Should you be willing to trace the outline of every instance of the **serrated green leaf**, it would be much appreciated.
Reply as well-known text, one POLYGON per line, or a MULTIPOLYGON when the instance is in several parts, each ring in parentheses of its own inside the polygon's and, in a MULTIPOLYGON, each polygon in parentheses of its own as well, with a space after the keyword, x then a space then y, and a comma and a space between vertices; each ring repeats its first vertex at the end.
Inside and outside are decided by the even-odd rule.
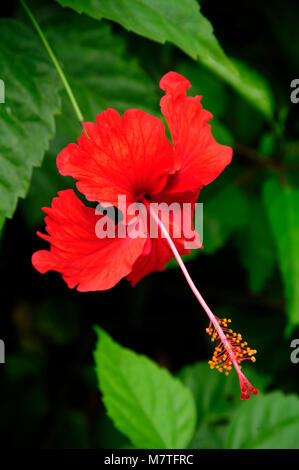
POLYGON ((266 182, 264 188, 264 199, 278 253, 279 264, 284 284, 287 304, 288 324, 288 332, 291 332, 295 325, 299 325, 299 213, 298 209, 299 205, 299 192, 298 188, 284 187, 276 180, 272 179, 266 182))
MULTIPOLYGON (((80 16, 75 13, 63 11, 61 15, 56 14, 40 24, 42 27, 68 76, 69 81, 79 103, 85 121, 94 120, 97 114, 108 108, 113 108, 121 113, 130 108, 137 108, 153 114, 159 113, 159 100, 154 84, 135 59, 127 53, 125 41, 119 36, 112 32, 110 25, 106 23, 100 23, 84 15, 80 16)), ((74 118, 68 99, 63 97, 63 112, 58 121, 58 127, 62 124, 64 131, 77 137, 80 129, 74 118)))
POLYGON ((5 103, 0 105, 0 125, 1 129, 0 140, 0 230, 3 225, 5 218, 12 216, 16 208, 18 198, 25 196, 29 187, 33 167, 39 166, 55 130, 54 114, 58 111, 60 102, 58 92, 61 86, 60 82, 55 70, 43 49, 42 43, 36 33, 19 21, 0 19, 0 68, 1 78, 5 83, 5 103))
POLYGON ((231 85, 267 117, 271 116, 273 112, 273 98, 268 86, 258 74, 244 65, 234 63, 226 56, 214 35, 211 23, 201 14, 199 5, 196 0, 149 0, 120 0, 112 2, 108 0, 56 0, 63 6, 68 6, 80 13, 84 12, 90 16, 99 20, 103 18, 119 23, 128 30, 155 41, 162 43, 168 41, 174 44, 195 60, 198 60, 205 66, 231 85))
MULTIPOLYGON (((119 36, 111 31, 111 27, 107 24, 100 24, 96 21, 84 15, 80 16, 75 13, 63 11, 60 15, 55 14, 42 21, 41 25, 57 56, 62 65, 78 101, 85 120, 95 122, 97 114, 110 107, 117 109, 121 113, 130 108, 137 108, 155 114, 159 109, 159 100, 153 83, 136 61, 127 54, 124 40, 119 36)), ((27 198, 22 203, 22 208, 27 222, 31 227, 40 222, 44 216, 39 207, 49 205, 53 197, 59 189, 73 187, 73 180, 60 176, 56 167, 56 156, 70 141, 75 141, 81 130, 67 96, 63 91, 62 96, 62 113, 56 118, 57 128, 57 134, 51 145, 51 150, 46 156, 43 166, 34 171, 31 188, 27 198)))
POLYGON ((161 368, 147 357, 138 354, 117 344, 107 333, 96 326, 98 341, 94 354, 99 385, 108 414, 114 422, 115 426, 131 440, 134 445, 140 448, 166 449, 177 448, 185 448, 190 441, 194 432, 196 417, 196 410, 191 393, 179 380, 175 378, 165 369, 161 368))
POLYGON ((194 59, 200 58, 205 64, 220 70, 225 67, 235 72, 234 67, 225 55, 213 33, 212 25, 200 12, 200 8, 197 2, 193 0, 186 0, 182 2, 175 0, 171 2, 163 0, 119 0, 113 3, 106 0, 97 1, 69 0, 57 0, 61 5, 70 7, 80 13, 84 13, 99 20, 105 18, 119 23, 128 30, 158 42, 164 43, 169 40, 175 44, 194 59))
POLYGON ((299 398, 294 395, 285 395, 280 392, 275 392, 264 396, 260 395, 242 404, 242 405, 234 416, 229 431, 225 448, 234 449, 299 449, 299 398))

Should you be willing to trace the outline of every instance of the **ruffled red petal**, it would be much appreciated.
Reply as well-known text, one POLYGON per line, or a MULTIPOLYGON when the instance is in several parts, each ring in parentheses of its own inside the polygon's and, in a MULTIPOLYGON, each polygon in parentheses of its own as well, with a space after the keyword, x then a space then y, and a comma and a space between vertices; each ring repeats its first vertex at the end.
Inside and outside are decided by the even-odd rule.
POLYGON ((192 97, 186 97, 186 91, 191 85, 189 81, 181 75, 174 72, 169 72, 160 80, 160 87, 167 93, 161 100, 161 110, 168 124, 171 134, 176 156, 176 160, 175 167, 178 171, 169 177, 165 191, 169 193, 191 191, 197 191, 214 180, 224 169, 231 162, 232 156, 232 148, 217 143, 211 133, 211 127, 207 122, 212 118, 212 114, 202 108, 200 96, 192 97))
POLYGON ((165 136, 165 129, 163 123, 157 118, 139 110, 133 109, 126 111, 122 117, 114 109, 108 109, 97 116, 97 123, 85 123, 84 127, 89 137, 84 134, 78 138, 78 145, 73 143, 67 146, 57 157, 57 165, 59 172, 63 175, 69 175, 78 180, 77 185, 78 190, 83 193, 88 200, 109 203, 118 207, 118 195, 126 195, 128 205, 141 199, 145 194, 149 195, 158 193, 165 185, 169 174, 173 172, 174 162, 174 154, 172 146, 165 136))
POLYGON ((85 206, 78 198, 72 190, 58 192, 58 197, 53 199, 51 208, 43 208, 48 215, 45 217, 46 229, 49 235, 37 234, 51 243, 50 251, 42 250, 32 254, 32 265, 40 272, 44 273, 50 270, 58 271, 71 289, 77 286, 77 290, 82 292, 109 289, 130 273, 137 258, 142 254, 146 238, 98 238, 95 232, 97 223, 104 215, 96 215, 94 209, 85 206))

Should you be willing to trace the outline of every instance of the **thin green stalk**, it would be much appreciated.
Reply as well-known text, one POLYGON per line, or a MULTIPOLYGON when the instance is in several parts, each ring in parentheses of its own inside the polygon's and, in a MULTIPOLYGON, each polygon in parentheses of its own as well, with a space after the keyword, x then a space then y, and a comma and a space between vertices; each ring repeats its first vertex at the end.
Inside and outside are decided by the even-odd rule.
POLYGON ((70 100, 75 112, 79 122, 83 129, 83 125, 84 119, 79 107, 72 90, 64 73, 52 49, 40 27, 38 23, 30 9, 26 4, 25 0, 20 0, 23 7, 32 22, 50 57, 61 79, 70 100))

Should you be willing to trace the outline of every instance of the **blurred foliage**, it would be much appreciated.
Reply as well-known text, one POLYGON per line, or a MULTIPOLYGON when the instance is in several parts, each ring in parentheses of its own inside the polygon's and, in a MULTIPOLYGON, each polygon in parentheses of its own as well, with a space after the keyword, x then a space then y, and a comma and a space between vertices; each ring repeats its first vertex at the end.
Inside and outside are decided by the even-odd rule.
POLYGON ((192 83, 191 95, 203 95, 202 104, 213 113, 212 132, 219 142, 234 147, 233 162, 215 182, 202 190, 199 199, 204 205, 203 248, 185 257, 194 280, 218 316, 229 315, 236 327, 258 351, 256 366, 247 367, 248 378, 263 393, 244 403, 239 400, 239 388, 235 374, 225 377, 209 369, 207 362, 213 352, 204 332, 208 321, 187 288, 178 269, 151 274, 133 289, 124 280, 110 292, 82 293, 69 290, 55 272, 42 276, 31 267, 30 256, 36 250, 46 245, 35 236, 35 230, 43 228, 41 207, 48 206, 58 190, 74 187, 73 180, 58 175, 55 162, 57 153, 80 134, 80 128, 57 74, 32 26, 18 2, 8 3, 0 23, 0 78, 6 83, 6 104, 0 104, 0 225, 8 218, 2 231, 1 248, 2 311, 0 337, 6 343, 6 364, 0 364, 1 389, 0 412, 1 443, 6 447, 47 448, 121 448, 133 445, 156 446, 188 446, 192 448, 299 448, 298 365, 290 363, 290 342, 299 332, 299 214, 298 210, 299 140, 299 106, 290 102, 290 82, 296 75, 299 65, 297 20, 299 13, 299 3, 289 0, 283 4, 277 1, 223 2, 197 0, 123 0, 118 2, 71 0, 28 1, 70 82, 86 120, 95 120, 95 115, 110 106, 123 113, 128 108, 139 108, 160 117, 158 81, 165 72, 175 70, 185 75, 192 83), (144 421, 139 408, 149 406, 149 421, 144 421), (173 406, 184 406, 179 412, 165 405, 167 393, 173 406), (101 326, 98 339, 93 332, 93 324, 101 326), (91 353, 96 348, 97 372, 91 353), (159 367, 156 363, 171 371, 172 375, 159 367), (131 397, 134 388, 139 396, 131 397))
POLYGON ((295 325, 299 323, 299 248, 298 242, 299 238, 299 192, 297 188, 284 187, 275 180, 266 181, 264 190, 266 207, 268 211, 273 233, 276 240, 278 250, 280 266, 285 285, 287 303, 288 323, 288 330, 292 331, 295 325))

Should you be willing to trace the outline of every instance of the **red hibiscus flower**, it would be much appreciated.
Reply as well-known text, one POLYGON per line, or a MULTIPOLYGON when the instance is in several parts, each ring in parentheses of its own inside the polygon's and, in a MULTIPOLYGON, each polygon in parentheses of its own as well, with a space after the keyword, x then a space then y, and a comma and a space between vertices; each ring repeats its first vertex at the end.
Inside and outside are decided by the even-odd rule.
POLYGON ((50 251, 42 250, 35 253, 32 258, 33 266, 42 273, 52 270, 59 272, 69 287, 83 292, 109 289, 125 277, 134 285, 147 274, 155 270, 162 271, 169 260, 175 256, 191 288, 209 316, 211 323, 208 331, 214 341, 217 336, 224 351, 216 350, 210 365, 228 373, 232 365, 236 368, 240 381, 242 398, 250 398, 246 390, 257 393, 242 373, 239 364, 243 359, 254 358, 252 349, 244 354, 246 344, 235 342, 224 329, 223 320, 216 318, 205 303, 190 277, 180 256, 189 252, 185 242, 193 240, 195 246, 201 246, 192 223, 192 216, 201 188, 214 180, 232 160, 232 149, 217 143, 213 137, 208 122, 213 116, 201 107, 201 96, 187 97, 186 90, 191 86, 189 81, 175 72, 169 72, 160 80, 160 86, 166 93, 161 100, 161 109, 169 128, 172 144, 166 139, 164 125, 159 119, 139 110, 133 109, 126 111, 122 117, 114 109, 108 109, 97 116, 96 123, 84 122, 84 131, 77 144, 71 143, 57 156, 57 168, 62 175, 71 175, 77 182, 77 189, 89 200, 121 209, 125 218, 118 223, 118 228, 126 228, 126 236, 98 237, 96 226, 102 222, 105 215, 85 206, 72 190, 62 191, 53 200, 51 208, 44 208, 47 234, 37 234, 50 243, 50 251), (145 215, 137 219, 139 235, 131 236, 136 227, 136 219, 128 210, 131 205, 142 203, 146 209, 145 215), (187 232, 176 237, 171 236, 187 211, 191 222, 187 232), (152 203, 171 205, 174 201, 179 208, 170 215, 163 207, 158 214, 151 207, 152 203), (147 222, 154 222, 159 229, 158 237, 151 237, 147 222), (119 195, 125 196, 125 207, 120 208, 119 195))
MULTIPOLYGON (((106 202, 118 208, 118 195, 125 195, 127 205, 140 201, 171 203, 175 201, 181 204, 196 201, 201 188, 215 179, 231 161, 232 155, 231 148, 218 144, 213 137, 208 122, 213 116, 201 107, 200 97, 186 97, 186 90, 191 86, 189 81, 177 73, 170 72, 161 79, 160 86, 167 93, 161 100, 161 110, 168 124, 173 144, 166 138, 164 126, 159 119, 139 110, 132 109, 125 112, 122 118, 114 109, 108 109, 97 116, 96 123, 88 122, 84 124, 85 133, 78 139, 78 144, 70 144, 57 156, 57 168, 62 175, 69 175, 77 180, 77 188, 89 201, 106 202)), ((70 288, 76 287, 80 291, 108 290, 126 276, 134 284, 153 270, 162 270, 173 255, 166 240, 162 238, 97 238, 94 227, 101 215, 96 215, 94 210, 84 206, 72 190, 60 191, 50 207, 42 209, 48 214, 45 219, 48 235, 37 234, 51 243, 50 251, 39 251, 33 255, 32 261, 35 268, 42 273, 52 270, 60 272, 70 288)), ((174 240, 180 254, 188 253, 184 246, 184 238, 174 240)))

